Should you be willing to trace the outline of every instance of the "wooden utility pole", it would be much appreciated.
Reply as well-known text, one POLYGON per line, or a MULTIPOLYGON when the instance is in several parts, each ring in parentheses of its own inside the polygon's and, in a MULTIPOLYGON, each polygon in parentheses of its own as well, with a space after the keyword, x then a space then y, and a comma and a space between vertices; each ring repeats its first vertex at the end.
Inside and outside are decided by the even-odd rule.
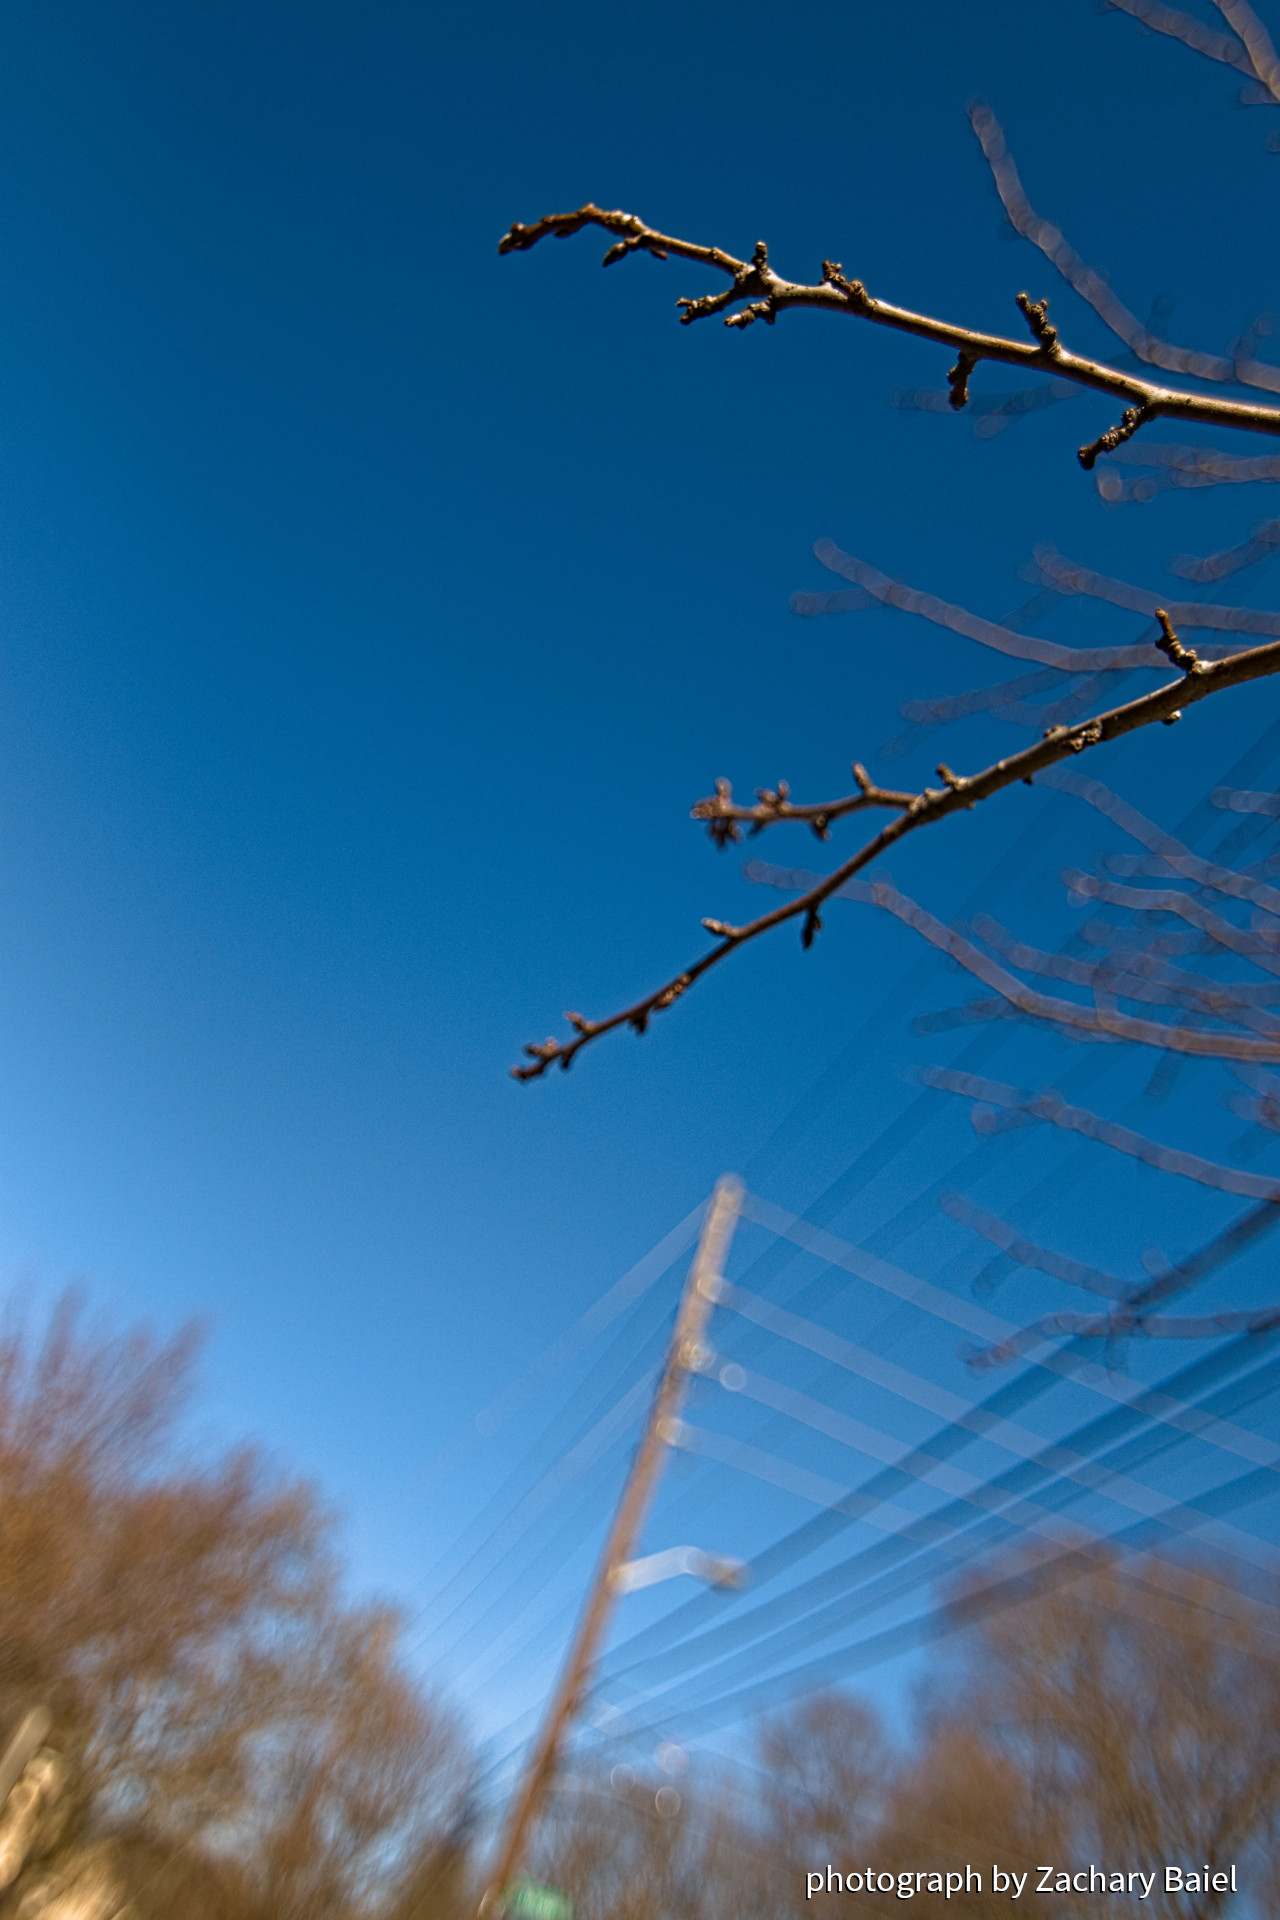
POLYGON ((717 1183, 681 1298, 670 1346, 639 1444, 558 1681, 511 1810, 490 1882, 479 1907, 480 1920, 500 1920, 504 1893, 525 1852, 529 1834, 552 1780, 566 1729, 580 1709, 607 1621, 617 1597, 616 1571, 632 1557, 674 1429, 689 1372, 700 1364, 704 1335, 740 1207, 742 1188, 738 1179, 726 1176, 717 1183))

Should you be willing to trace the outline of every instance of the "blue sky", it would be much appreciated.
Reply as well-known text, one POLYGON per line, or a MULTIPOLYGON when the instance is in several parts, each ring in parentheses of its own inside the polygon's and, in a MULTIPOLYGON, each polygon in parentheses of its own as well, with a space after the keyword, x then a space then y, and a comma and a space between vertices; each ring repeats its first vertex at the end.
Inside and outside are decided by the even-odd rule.
MULTIPOLYGON (((744 917, 761 899, 686 817, 716 776, 840 793, 855 755, 893 779, 930 777, 933 741, 898 767, 876 762, 904 701, 1000 678, 978 648, 906 616, 797 620, 789 593, 831 584, 810 551, 826 535, 889 573, 1000 619, 1033 592, 1018 573, 1041 538, 1099 570, 1166 587, 1165 557, 1230 544, 1272 511, 1265 487, 1163 494, 1152 506, 1109 511, 1072 456, 1114 413, 1087 396, 982 442, 966 421, 892 406, 895 389, 941 385, 948 356, 918 341, 799 314, 743 335, 675 325, 674 301, 705 277, 640 257, 602 276, 593 235, 499 260, 504 227, 591 198, 743 254, 764 235, 782 271, 813 278, 826 255, 894 301, 1016 334, 1015 292, 1049 293, 1070 343, 1105 350, 1104 329, 1006 226, 963 110, 980 93, 999 113, 1031 196, 1139 314, 1169 294, 1174 337, 1221 352, 1255 314, 1280 308, 1269 115, 1237 106, 1238 76, 1083 0, 1052 15, 1008 1, 888 8, 828 4, 432 9, 390 3, 172 7, 55 0, 0 25, 0 791, 4 810, 2 1271, 43 1296, 76 1277, 119 1316, 210 1322, 204 1417, 212 1433, 251 1433, 326 1485, 345 1512, 357 1581, 412 1596, 487 1482, 423 1471, 487 1400, 732 1168, 751 1169, 779 1204, 802 1208, 915 1097, 901 1070, 969 1043, 912 1037, 911 1015, 964 996, 897 923, 845 906, 807 957, 789 931, 727 966, 649 1033, 591 1048, 570 1075, 518 1088, 506 1069, 570 1007, 605 1013, 700 951, 702 914, 744 917)), ((944 916, 978 902, 1041 933, 1065 924, 1055 872, 1099 844, 1097 821, 1021 788, 895 859, 893 878, 944 916)), ((1098 773, 1172 825, 1277 711, 1265 687, 1124 748, 1098 773)), ((939 1103, 939 1123, 841 1222, 858 1239, 970 1148, 964 1117, 939 1103)), ((1135 617, 1063 606, 1042 627, 1060 639, 1137 638, 1135 617)), ((1122 1189, 1103 1159, 1075 1225, 1100 1245, 1122 1189)), ((1166 1112, 1168 1132, 1219 1145, 1225 1119, 1187 1097, 1166 1112)), ((984 721, 953 752, 967 767, 1013 743, 984 721)), ((816 866, 818 847, 774 839, 765 854, 816 866)), ((1231 587, 1262 605, 1275 586, 1261 567, 1231 587)), ((950 1257, 924 1236, 917 1271, 950 1257)))

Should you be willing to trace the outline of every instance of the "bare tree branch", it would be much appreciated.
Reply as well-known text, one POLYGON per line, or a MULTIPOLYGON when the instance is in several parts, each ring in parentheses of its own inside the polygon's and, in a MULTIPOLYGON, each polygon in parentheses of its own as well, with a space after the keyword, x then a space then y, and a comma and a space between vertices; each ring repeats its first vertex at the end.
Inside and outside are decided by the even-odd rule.
POLYGON ((531 225, 515 223, 499 241, 499 253, 527 250, 551 234, 562 239, 592 224, 618 236, 603 256, 605 266, 638 250, 662 259, 674 254, 727 274, 732 285, 717 293, 679 300, 682 323, 724 314, 726 325, 741 328, 760 320, 772 325, 780 313, 792 308, 814 308, 866 320, 930 340, 954 350, 958 357, 948 376, 954 408, 967 404, 969 378, 979 362, 996 361, 1050 374, 1105 393, 1127 404, 1121 422, 1077 454, 1085 468, 1158 416, 1280 435, 1280 409, 1168 389, 1064 349, 1047 317, 1047 303, 1018 298, 1033 337, 1031 344, 984 333, 900 308, 871 296, 860 281, 847 279, 838 262, 824 261, 820 284, 802 284, 783 279, 770 267, 766 242, 758 242, 749 261, 741 260, 722 249, 683 241, 656 231, 632 214, 601 209, 590 202, 572 212, 546 216, 531 225))
POLYGON ((1185 555, 1174 556, 1167 564, 1170 572, 1200 584, 1210 584, 1273 556, 1280 546, 1280 519, 1273 519, 1258 526, 1246 541, 1201 558, 1185 555))
POLYGON ((1000 1344, 970 1356, 969 1364, 976 1369, 1000 1366, 1033 1350, 1037 1346, 1056 1338, 1094 1339, 1112 1342, 1135 1336, 1170 1339, 1207 1340, 1227 1335, 1256 1334, 1274 1331, 1280 1324, 1280 1307, 1274 1306, 1249 1312, 1230 1311, 1209 1316, 1159 1316, 1121 1307, 1106 1315, 1094 1316, 1065 1312, 1040 1317, 1000 1344))
POLYGON ((853 770, 859 792, 833 803, 792 804, 788 782, 780 781, 776 789, 758 789, 754 806, 733 802, 731 782, 723 778, 717 780, 715 794, 696 803, 690 813, 694 819, 706 821, 712 838, 721 848, 740 839, 743 825, 753 837, 770 825, 788 821, 809 825, 819 839, 828 839, 831 822, 870 807, 882 807, 906 811, 915 805, 918 797, 915 793, 882 789, 873 783, 860 763, 854 763, 853 770))
POLYGON ((1214 0, 1215 4, 1244 45, 1252 71, 1276 103, 1280 104, 1280 64, 1274 46, 1262 23, 1246 0, 1214 0))
MULTIPOLYGON (((1085 264, 1055 225, 1037 215, 1024 190, 998 121, 986 102, 974 102, 968 116, 989 165, 1003 205, 1014 228, 1044 254, 1073 289, 1092 306, 1110 330, 1142 360, 1171 372, 1219 382, 1236 382, 1280 393, 1280 368, 1174 346, 1151 332, 1117 298, 1103 277, 1085 264)), ((1240 48, 1243 70, 1250 71, 1248 58, 1240 48)))
POLYGON ((1256 73, 1245 48, 1234 36, 1218 33, 1190 15, 1159 0, 1109 0, 1110 5, 1133 16, 1150 29, 1178 39, 1202 55, 1233 67, 1252 78, 1256 73))
MULTIPOLYGON (((1159 596, 1066 560, 1050 543, 1039 543, 1033 552, 1040 579, 1060 593, 1090 597, 1152 617, 1157 616, 1159 596)), ((1280 613, 1255 609, 1192 603, 1168 603, 1168 616, 1178 627, 1280 636, 1280 613)))
MULTIPOLYGON (((1261 1037, 1135 1018, 1106 1003, 1091 1007, 1039 993, 994 962, 974 944, 887 882, 853 880, 838 889, 839 897, 862 901, 890 912, 988 986, 1026 1017, 1043 1021, 1070 1032, 1108 1040, 1126 1040, 1172 1052, 1200 1057, 1247 1061, 1280 1060, 1280 1035, 1261 1037)), ((750 880, 783 888, 812 888, 818 876, 752 862, 745 872, 750 880)), ((1239 1018, 1251 1026, 1263 1025, 1265 1018, 1241 1008, 1239 1018)), ((965 1010, 970 1017, 989 1018, 994 1010, 979 1002, 979 1008, 965 1010)), ((1142 997, 1137 980, 1132 993, 1117 984, 1114 989, 1128 999, 1142 997)), ((1081 970, 1095 986, 1101 970, 1095 965, 1081 970)), ((1063 977, 1072 977, 1073 962, 1062 962, 1063 977)))
POLYGON ((1257 1026, 1259 1032, 1280 1033, 1280 1020, 1252 1012, 1255 1008, 1275 1004, 1280 998, 1280 982, 1226 985, 1205 975, 1172 965, 1162 956, 1130 946, 1113 944, 1105 961, 1077 959, 1064 954, 1048 952, 1012 938, 1003 927, 984 914, 974 922, 974 931, 1014 967, 1125 998, 1166 1005, 1176 1005, 1257 1026))
POLYGON ((1280 915, 1280 891, 1234 870, 1195 854, 1099 781, 1076 776, 1069 771, 1054 778, 1052 784, 1091 805, 1183 877, 1228 897, 1243 899, 1273 915, 1280 915))
POLYGON ((1211 802, 1215 807, 1241 813, 1273 816, 1280 816, 1280 793, 1218 788, 1211 793, 1211 802))
POLYGON ((1061 1128, 1082 1134, 1148 1165, 1224 1192, 1280 1204, 1280 1182, 1217 1163, 1182 1150, 1163 1146, 1138 1133, 1064 1101, 1054 1089, 1033 1093, 952 1069, 922 1068, 919 1076, 926 1085, 976 1101, 1021 1111, 1061 1128))
MULTIPOLYGON (((816 541, 813 550, 818 562, 882 603, 914 614, 998 652, 1071 673, 1126 671, 1139 667, 1160 667, 1163 663, 1154 644, 1098 648, 1077 648, 1019 633, 974 614, 964 608, 889 578, 866 562, 844 552, 829 537, 816 541)), ((799 594, 792 595, 792 610, 802 615, 845 610, 830 603, 844 596, 799 594)), ((1084 591, 1073 586, 1065 589, 1046 571, 1046 584, 1056 591, 1084 591)), ((1276 634, 1280 637, 1280 617, 1273 615, 1276 634)), ((1045 553, 1058 561, 1055 551, 1046 547, 1045 553)), ((1153 615, 1156 597, 1150 594, 1151 610, 1153 615)), ((1137 595, 1140 589, 1126 589, 1137 595)))
MULTIPOLYGON (((670 1007, 706 972, 749 941, 793 919, 802 918, 802 945, 807 948, 821 928, 821 906, 851 879, 909 833, 981 802, 999 791, 1102 742, 1113 740, 1154 722, 1170 723, 1181 718, 1184 708, 1215 693, 1280 671, 1280 642, 1272 642, 1212 663, 1198 659, 1173 638, 1169 645, 1178 648, 1185 661, 1180 679, 1071 728, 1053 728, 1044 739, 968 778, 941 767, 942 789, 926 789, 850 858, 795 899, 741 927, 708 918, 703 923, 718 944, 656 990, 604 1020, 592 1021, 577 1013, 566 1014, 576 1036, 566 1043, 553 1037, 525 1048, 530 1064, 512 1067, 512 1076, 523 1081, 540 1077, 553 1062, 566 1069, 583 1046, 622 1025, 643 1034, 652 1015, 670 1007)), ((1191 1052, 1211 1052, 1221 1057, 1270 1057, 1267 1043, 1189 1033, 1174 1041, 1162 1027, 1159 1039, 1148 1042, 1191 1052)), ((716 818, 723 798, 720 793, 694 810, 723 841, 731 838, 737 823, 716 818)), ((827 823, 867 804, 861 784, 856 794, 818 805, 827 823)), ((1102 1030, 1119 1034, 1148 1024, 1109 1014, 1097 1016, 1102 1030)))
POLYGON ((1169 488, 1207 487, 1222 484, 1272 483, 1280 480, 1280 460, 1265 456, 1246 458, 1231 457, 1218 451, 1145 440, 1113 450, 1107 461, 1095 467, 1095 481, 1099 495, 1109 506, 1129 502, 1148 503, 1169 488), (1115 469, 1116 463, 1126 463, 1150 470, 1135 479, 1125 479, 1115 469))
POLYGON ((1128 1284, 1117 1277, 1044 1248, 1026 1238, 1007 1222, 956 1193, 941 1195, 939 1206, 942 1211, 1009 1255, 1018 1265, 1041 1271, 1054 1278, 1112 1300, 1123 1300, 1132 1290, 1128 1284))

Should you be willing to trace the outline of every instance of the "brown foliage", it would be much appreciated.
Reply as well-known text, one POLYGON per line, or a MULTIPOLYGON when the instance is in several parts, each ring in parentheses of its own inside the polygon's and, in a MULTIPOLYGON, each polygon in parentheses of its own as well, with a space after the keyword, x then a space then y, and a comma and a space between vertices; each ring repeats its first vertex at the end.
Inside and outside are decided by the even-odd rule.
POLYGON ((576 1773, 563 1783, 533 1859, 532 1873, 573 1898, 576 1920, 718 1920, 774 1920, 783 1891, 776 1857, 770 1855, 747 1815, 736 1809, 721 1784, 703 1778, 692 1786, 682 1777, 678 1790, 664 1775, 634 1777, 590 1771, 576 1773))
POLYGON ((759 1738, 759 1757, 767 1777, 763 1795, 765 1824, 771 1851, 815 1861, 857 1852, 875 1833, 882 1820, 889 1754, 880 1724, 866 1704, 839 1692, 815 1696, 765 1723, 759 1738))
MULTIPOLYGON (((982 1627, 965 1713, 1024 1774, 1032 1822, 1050 1859, 1109 1862, 1137 1867, 1237 1863, 1255 1887, 1274 1866, 1280 1835, 1280 1639, 1273 1610, 1261 1607, 1211 1569, 1152 1561, 1127 1567, 1111 1560, 1082 1580, 1041 1592, 1025 1606, 994 1614, 982 1627)), ((1203 1901, 1154 1893, 1150 1909, 1158 1915, 1215 1914, 1225 1903, 1214 1895, 1203 1901)), ((1085 1911, 1080 1901, 1063 1912, 1085 1911)))
POLYGON ((108 1339, 87 1329, 78 1301, 65 1298, 38 1339, 18 1324, 0 1335, 0 1709, 10 1723, 35 1702, 53 1712, 52 1743, 67 1760, 66 1787, 13 1898, 38 1877, 66 1876, 86 1847, 109 1839, 112 1859, 140 1917, 150 1910, 141 1882, 155 1880, 171 1912, 179 1881, 201 1883, 203 1906, 182 1894, 183 1911, 322 1920, 371 1912, 419 1880, 464 1815, 467 1753, 455 1721, 416 1687, 398 1663, 396 1615, 341 1599, 329 1518, 305 1483, 283 1479, 248 1449, 195 1465, 178 1454, 174 1427, 188 1391, 194 1343, 189 1333, 165 1345, 142 1333, 108 1339))

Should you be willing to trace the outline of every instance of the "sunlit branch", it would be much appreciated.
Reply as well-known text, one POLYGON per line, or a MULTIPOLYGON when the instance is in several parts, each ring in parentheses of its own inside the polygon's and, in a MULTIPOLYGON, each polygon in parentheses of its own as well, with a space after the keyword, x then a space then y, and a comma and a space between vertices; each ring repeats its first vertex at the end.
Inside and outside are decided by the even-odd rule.
POLYGON ((709 834, 718 846, 725 846, 739 839, 744 825, 753 837, 769 826, 783 822, 807 824, 819 839, 827 840, 831 823, 861 810, 878 807, 906 811, 916 804, 918 797, 914 792, 884 790, 873 783, 859 762, 853 768, 859 791, 836 802, 797 805, 791 801, 789 784, 781 780, 776 789, 758 789, 754 806, 734 802, 732 785, 726 778, 717 780, 715 794, 694 804, 692 818, 707 822, 709 834))
MULTIPOLYGON (((1180 719, 1185 708, 1212 694, 1280 671, 1280 643, 1275 642, 1214 662, 1199 660, 1173 637, 1167 647, 1184 657, 1179 680, 1071 728, 1052 728, 1043 739, 969 777, 940 768, 945 783, 941 789, 925 788, 911 803, 839 867, 794 899, 742 927, 709 918, 703 923, 717 944, 656 990, 604 1020, 594 1021, 574 1012, 566 1015, 576 1034, 569 1042, 551 1038, 525 1047, 529 1062, 510 1069, 521 1081, 540 1077, 553 1062, 565 1069, 584 1045, 623 1025, 643 1033, 652 1015, 670 1007, 706 972, 754 938, 799 917, 804 948, 809 946, 822 926, 821 909, 827 899, 909 833, 978 804, 998 792, 1083 751, 1156 722, 1169 723, 1180 719)), ((1171 1041, 1160 1028, 1159 1045, 1227 1057, 1270 1058, 1269 1042, 1187 1033, 1171 1041)), ((1107 1011, 1096 1016, 1104 1030, 1118 1035, 1147 1025, 1107 1011)), ((829 821, 862 799, 861 786, 857 794, 820 805, 829 821)))
POLYGON ((616 236, 604 257, 605 266, 639 250, 661 259, 673 255, 725 273, 732 284, 718 293, 678 300, 683 324, 720 314, 730 327, 741 328, 760 320, 773 325, 779 314, 792 308, 816 308, 903 331, 952 349, 958 357, 948 376, 953 405, 959 410, 967 403, 969 378, 977 364, 991 360, 1049 374, 1107 394, 1126 405, 1121 421, 1077 454, 1082 466, 1092 468, 1096 459, 1155 418, 1173 418, 1280 435, 1280 409, 1170 389, 1067 350, 1047 318, 1046 304, 1018 296, 1032 339, 1030 343, 978 331, 897 307, 870 295, 861 281, 848 279, 838 263, 825 260, 819 284, 795 283, 778 276, 769 263, 767 243, 758 242, 749 261, 718 248, 684 241, 652 229, 636 216, 587 204, 571 212, 546 216, 530 225, 514 223, 498 244, 500 253, 528 250, 548 236, 567 237, 592 224, 616 236))

